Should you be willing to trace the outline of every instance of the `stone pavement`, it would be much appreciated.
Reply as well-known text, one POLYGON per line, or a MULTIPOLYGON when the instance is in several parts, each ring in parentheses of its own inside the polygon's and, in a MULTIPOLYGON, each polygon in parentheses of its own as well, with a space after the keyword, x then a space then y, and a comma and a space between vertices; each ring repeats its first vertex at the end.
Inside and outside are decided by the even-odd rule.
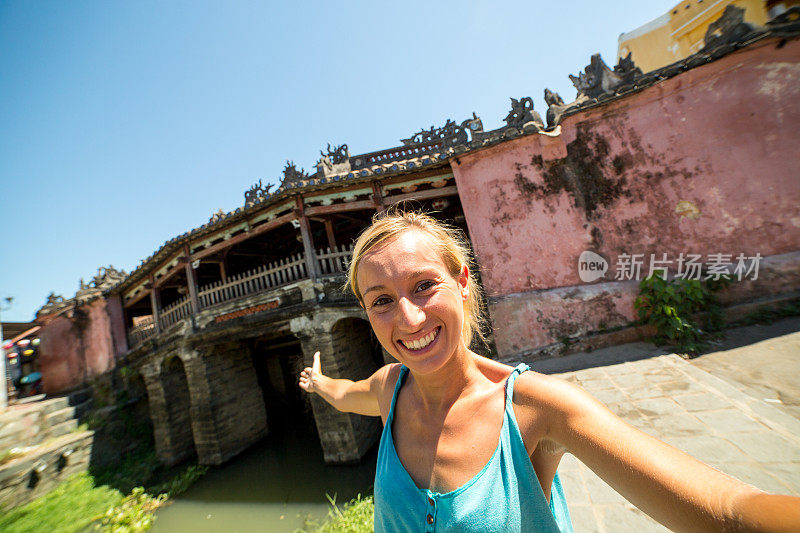
MULTIPOLYGON (((682 450, 712 466, 766 491, 800 496, 800 420, 759 396, 751 396, 746 385, 723 380, 674 354, 664 354, 649 344, 636 343, 597 351, 590 354, 577 354, 532 365, 538 370, 556 374, 583 387, 630 424, 682 450), (600 362, 605 365, 562 372, 564 368, 579 368, 600 362)), ((559 469, 576 532, 659 531, 667 530, 630 504, 574 457, 568 454, 564 458, 559 469)), ((793 376, 800 376, 800 353, 796 353, 793 364, 793 376)), ((763 361, 751 359, 750 366, 763 365, 763 361)), ((714 364, 703 365, 714 371, 714 364)), ((800 382, 793 386, 800 390, 800 382)))

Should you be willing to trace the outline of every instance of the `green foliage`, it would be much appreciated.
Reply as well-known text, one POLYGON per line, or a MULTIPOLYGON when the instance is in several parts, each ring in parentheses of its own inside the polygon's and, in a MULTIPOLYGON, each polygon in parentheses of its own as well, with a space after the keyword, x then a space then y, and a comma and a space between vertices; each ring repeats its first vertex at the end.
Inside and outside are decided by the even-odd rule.
POLYGON ((142 486, 133 487, 128 495, 101 482, 113 479, 115 485, 120 487, 120 478, 126 484, 138 475, 145 481, 152 477, 155 459, 145 455, 136 454, 117 466, 104 472, 96 478, 84 472, 72 477, 41 498, 5 513, 0 512, 0 531, 11 533, 37 533, 41 531, 50 531, 58 533, 73 533, 86 530, 94 521, 99 531, 118 533, 135 533, 149 530, 155 519, 154 512, 170 498, 182 493, 207 472, 207 467, 193 465, 172 479, 152 489, 145 490, 142 486), (136 466, 141 460, 146 464, 140 468, 136 466), (111 476, 114 471, 118 472, 119 476, 111 476))
POLYGON ((147 493, 143 487, 136 487, 117 505, 109 508, 100 520, 96 529, 113 533, 136 533, 149 530, 155 519, 155 512, 168 498, 168 494, 161 494, 154 497, 147 493))
POLYGON ((657 333, 654 340, 660 344, 672 344, 680 353, 695 354, 707 348, 707 343, 712 333, 720 330, 724 324, 724 313, 714 293, 727 286, 730 282, 729 278, 725 277, 703 281, 678 278, 667 280, 659 275, 653 275, 640 282, 640 293, 634 303, 640 321, 655 326, 657 333))
POLYGON ((171 498, 178 496, 184 492, 208 471, 208 467, 197 465, 191 465, 184 471, 167 482, 157 487, 153 492, 165 494, 171 498))
POLYGON ((324 523, 320 524, 314 521, 306 520, 305 528, 299 532, 332 533, 372 533, 374 518, 374 501, 372 496, 363 497, 359 494, 356 498, 347 503, 341 508, 336 505, 335 497, 326 496, 331 504, 327 519, 324 523))
POLYGON ((71 477, 48 494, 29 503, 5 513, 0 513, 0 531, 7 533, 36 533, 44 531, 55 533, 71 533, 85 529, 101 514, 110 507, 116 506, 122 499, 123 495, 119 491, 103 486, 96 486, 93 477, 83 472, 71 477))
POLYGON ((192 465, 180 474, 165 483, 147 491, 141 486, 133 488, 130 493, 117 505, 108 509, 101 519, 96 528, 102 531, 112 533, 136 533, 147 531, 154 524, 156 510, 172 498, 186 491, 190 486, 207 472, 207 466, 192 465))

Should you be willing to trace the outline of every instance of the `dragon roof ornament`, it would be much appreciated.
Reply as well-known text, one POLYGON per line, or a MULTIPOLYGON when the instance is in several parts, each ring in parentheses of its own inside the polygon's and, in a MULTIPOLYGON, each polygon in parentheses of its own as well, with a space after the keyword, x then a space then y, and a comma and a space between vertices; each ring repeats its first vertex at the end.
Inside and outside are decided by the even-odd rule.
POLYGON ((755 27, 751 24, 744 21, 744 17, 745 9, 732 5, 728 5, 718 19, 710 23, 704 37, 704 46, 702 50, 705 51, 725 45, 743 41, 746 35, 754 31, 755 27))
POLYGON ((617 66, 613 70, 609 68, 603 60, 600 54, 591 55, 590 63, 579 76, 568 75, 580 95, 590 98, 596 98, 605 93, 612 92, 618 87, 627 84, 632 84, 637 76, 642 75, 642 71, 634 65, 630 52, 627 57, 621 58, 617 66))
POLYGON ((248 207, 265 200, 270 196, 270 190, 273 186, 272 184, 262 185, 261 178, 260 180, 244 193, 245 201, 245 206, 248 207))
POLYGON ((36 312, 37 316, 50 314, 58 311, 68 306, 71 302, 70 300, 66 300, 62 295, 57 295, 51 291, 47 298, 46 303, 36 312))
POLYGON ((333 147, 328 143, 327 148, 327 152, 320 151, 321 157, 317 164, 318 171, 324 176, 349 172, 351 169, 350 158, 350 154, 347 143, 333 147))
POLYGON ((300 186, 311 177, 309 175, 303 168, 298 169, 293 161, 286 160, 286 163, 281 180, 279 188, 284 190, 291 186, 300 186))
POLYGON ((438 141, 440 141, 446 146, 451 146, 468 142, 472 134, 482 132, 483 128, 481 119, 473 112, 473 117, 458 124, 448 118, 445 125, 439 128, 431 127, 429 130, 423 129, 406 139, 400 139, 404 146, 410 146, 438 141))
POLYGON ((543 128, 543 123, 539 114, 534 109, 533 101, 531 97, 525 97, 518 100, 515 98, 511 97, 511 109, 508 114, 504 119, 508 127, 513 127, 521 129, 531 124, 535 126, 536 130, 543 128))

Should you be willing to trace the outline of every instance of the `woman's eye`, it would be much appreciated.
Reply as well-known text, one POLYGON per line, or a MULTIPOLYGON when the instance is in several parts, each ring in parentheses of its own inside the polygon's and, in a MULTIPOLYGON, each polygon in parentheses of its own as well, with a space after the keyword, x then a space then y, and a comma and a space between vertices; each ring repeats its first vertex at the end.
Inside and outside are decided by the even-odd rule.
POLYGON ((374 301, 372 305, 373 307, 385 305, 391 302, 390 298, 386 297, 379 297, 374 301))
POLYGON ((433 281, 427 280, 420 283, 417 288, 417 292, 420 292, 428 289, 434 286, 435 284, 433 281))

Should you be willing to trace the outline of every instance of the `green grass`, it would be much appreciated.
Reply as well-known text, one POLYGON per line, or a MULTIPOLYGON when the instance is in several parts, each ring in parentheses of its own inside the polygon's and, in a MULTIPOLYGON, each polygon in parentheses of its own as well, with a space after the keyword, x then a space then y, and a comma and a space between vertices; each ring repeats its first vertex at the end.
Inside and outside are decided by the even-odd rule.
POLYGON ((154 512, 169 499, 183 492, 207 471, 207 467, 192 465, 166 482, 146 490, 142 487, 124 488, 125 493, 102 483, 112 481, 117 487, 131 484, 132 474, 153 475, 150 464, 138 471, 131 469, 131 465, 123 462, 122 476, 111 476, 108 471, 95 478, 87 473, 77 474, 58 486, 51 492, 25 505, 6 512, 0 512, 0 530, 4 533, 38 533, 44 531, 56 533, 74 533, 83 531, 97 521, 99 530, 117 533, 133 533, 149 529, 155 519, 154 512))
POLYGON ((359 495, 341 508, 335 504, 335 498, 327 497, 331 504, 327 520, 321 524, 314 521, 307 521, 304 529, 300 532, 329 533, 369 533, 373 533, 374 509, 373 496, 363 497, 359 495))
POLYGON ((7 512, 0 513, 0 531, 7 533, 36 533, 45 531, 55 533, 71 533, 85 529, 97 518, 110 508, 120 504, 124 495, 117 490, 104 486, 95 487, 94 480, 89 474, 83 473, 72 477, 49 493, 25 505, 7 512))

